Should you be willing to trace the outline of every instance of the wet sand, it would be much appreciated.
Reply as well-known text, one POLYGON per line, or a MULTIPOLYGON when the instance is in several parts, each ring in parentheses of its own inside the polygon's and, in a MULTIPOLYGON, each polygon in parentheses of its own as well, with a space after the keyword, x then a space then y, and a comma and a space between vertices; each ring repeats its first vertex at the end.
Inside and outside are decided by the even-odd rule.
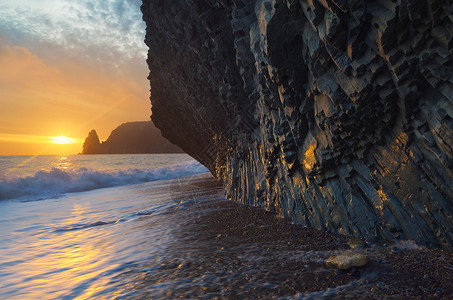
MULTIPOLYGON (((202 204, 204 213, 187 219, 183 227, 198 231, 194 244, 183 236, 179 237, 192 252, 196 249, 203 254, 203 261, 197 264, 182 262, 170 277, 211 277, 218 279, 208 286, 200 285, 200 291, 192 288, 188 294, 176 289, 167 296, 235 299, 242 298, 257 298, 308 299, 327 298, 341 299, 345 298, 378 299, 394 298, 405 299, 450 299, 453 294, 453 253, 443 250, 420 247, 409 241, 398 241, 392 244, 370 244, 368 248, 353 250, 347 244, 350 237, 330 233, 296 225, 260 208, 253 208, 229 201, 218 201, 202 204), (370 261, 366 266, 345 271, 334 270, 326 267, 325 262, 329 256, 352 251, 364 253, 370 257, 370 261)), ((191 181, 190 186, 183 184, 172 190, 203 189, 216 186, 214 181, 207 180, 197 182, 191 181)))

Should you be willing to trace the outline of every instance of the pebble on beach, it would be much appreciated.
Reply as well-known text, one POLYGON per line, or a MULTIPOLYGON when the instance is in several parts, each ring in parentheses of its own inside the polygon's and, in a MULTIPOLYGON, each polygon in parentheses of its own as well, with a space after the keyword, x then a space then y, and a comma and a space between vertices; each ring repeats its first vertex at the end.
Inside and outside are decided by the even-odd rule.
POLYGON ((352 238, 347 241, 348 245, 353 249, 361 249, 365 248, 366 244, 366 242, 359 238, 352 238))

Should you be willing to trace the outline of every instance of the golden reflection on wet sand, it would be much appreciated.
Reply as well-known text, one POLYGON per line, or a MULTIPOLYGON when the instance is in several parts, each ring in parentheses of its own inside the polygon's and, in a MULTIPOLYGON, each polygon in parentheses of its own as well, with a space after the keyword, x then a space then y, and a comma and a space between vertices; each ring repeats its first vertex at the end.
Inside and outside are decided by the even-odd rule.
MULTIPOLYGON (((108 269, 114 268, 118 265, 108 263, 114 252, 114 246, 107 241, 108 230, 99 226, 94 230, 87 229, 77 230, 70 230, 70 225, 84 223, 84 215, 89 208, 78 204, 74 204, 71 214, 59 224, 56 224, 55 228, 67 228, 67 230, 48 233, 43 232, 33 237, 33 242, 26 246, 30 251, 24 259, 26 262, 5 268, 8 272, 16 274, 14 283, 17 289, 21 290, 21 294, 26 294, 27 298, 38 299, 58 298, 71 292, 77 287, 86 283, 89 287, 81 294, 71 299, 85 299, 106 285, 110 278, 99 276, 108 269), (33 285, 26 284, 29 280, 33 280, 33 285)), ((18 299, 23 298, 19 295, 18 299)))

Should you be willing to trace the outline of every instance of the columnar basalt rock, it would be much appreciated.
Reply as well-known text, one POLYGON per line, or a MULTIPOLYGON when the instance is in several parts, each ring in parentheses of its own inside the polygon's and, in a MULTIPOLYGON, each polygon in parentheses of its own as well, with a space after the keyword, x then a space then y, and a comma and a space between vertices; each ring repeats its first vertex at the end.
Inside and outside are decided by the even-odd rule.
POLYGON ((148 62, 150 73, 153 120, 164 136, 208 167, 215 176, 224 181, 228 198, 256 206, 262 206, 302 224, 326 230, 364 237, 377 236, 386 239, 400 238, 414 240, 422 244, 453 248, 453 3, 442 0, 372 0, 368 1, 350 0, 177 0, 173 1, 143 0, 142 10, 147 27, 145 43, 149 46, 148 62))

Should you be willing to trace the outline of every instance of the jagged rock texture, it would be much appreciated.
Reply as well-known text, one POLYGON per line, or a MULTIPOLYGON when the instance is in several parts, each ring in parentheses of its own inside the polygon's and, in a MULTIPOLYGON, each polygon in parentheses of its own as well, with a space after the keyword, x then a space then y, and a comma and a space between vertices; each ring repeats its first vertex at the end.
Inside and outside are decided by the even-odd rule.
POLYGON ((302 224, 326 230, 364 237, 377 236, 385 239, 402 238, 432 246, 453 247, 453 172, 453 5, 450 1, 386 0, 280 0, 177 0, 171 1, 143 0, 142 10, 147 27, 145 42, 149 47, 148 64, 150 68, 152 119, 163 135, 208 167, 213 174, 224 181, 228 197, 255 206, 262 206, 302 224))
POLYGON ((83 145, 83 150, 82 154, 128 154, 171 153, 182 153, 182 150, 178 147, 162 137, 159 130, 149 121, 141 121, 136 122, 128 122, 122 124, 113 130, 107 140, 101 143, 96 131, 94 129, 90 131, 83 145))

